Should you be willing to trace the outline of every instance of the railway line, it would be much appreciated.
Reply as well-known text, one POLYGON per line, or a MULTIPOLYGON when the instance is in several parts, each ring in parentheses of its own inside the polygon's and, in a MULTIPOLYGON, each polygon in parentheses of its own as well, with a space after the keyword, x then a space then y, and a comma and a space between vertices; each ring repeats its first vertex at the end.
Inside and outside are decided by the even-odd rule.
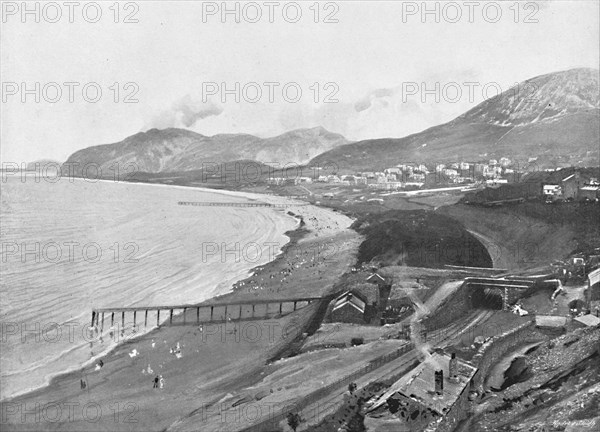
MULTIPOLYGON (((349 382, 355 382, 360 390, 370 383, 378 380, 395 381, 410 370, 411 365, 423 355, 413 343, 407 341, 405 346, 406 352, 385 362, 367 372, 363 366, 357 371, 364 370, 364 374, 356 378, 356 372, 337 381, 327 396, 316 397, 323 391, 319 389, 308 394, 290 404, 296 408, 303 421, 297 430, 302 431, 315 426, 321 422, 323 418, 334 413, 340 407, 349 382), (352 381, 347 380, 351 375, 352 381)), ((425 340, 423 344, 438 348, 443 348, 452 344, 456 339, 475 326, 485 322, 494 314, 494 310, 479 310, 472 313, 464 319, 441 329, 437 329, 428 333, 433 336, 425 340)), ((246 432, 266 432, 272 430, 277 424, 285 419, 289 412, 282 412, 240 430, 246 432)))

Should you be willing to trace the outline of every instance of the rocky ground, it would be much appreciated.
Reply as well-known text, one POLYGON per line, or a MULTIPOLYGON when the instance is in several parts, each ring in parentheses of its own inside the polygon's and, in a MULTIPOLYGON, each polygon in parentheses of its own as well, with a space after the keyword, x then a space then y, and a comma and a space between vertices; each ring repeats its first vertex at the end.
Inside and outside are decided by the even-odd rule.
POLYGON ((573 331, 543 344, 526 358, 530 374, 527 380, 509 387, 474 408, 476 414, 466 430, 473 431, 576 431, 597 430, 599 424, 600 382, 600 328, 587 328, 573 331))

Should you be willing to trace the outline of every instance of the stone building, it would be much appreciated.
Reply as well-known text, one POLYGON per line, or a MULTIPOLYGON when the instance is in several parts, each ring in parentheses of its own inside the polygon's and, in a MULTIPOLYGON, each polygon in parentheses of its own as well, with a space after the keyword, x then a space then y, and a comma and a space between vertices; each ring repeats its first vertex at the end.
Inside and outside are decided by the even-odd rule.
POLYGON ((575 173, 565 178, 561 181, 563 196, 566 199, 576 199, 579 193, 579 189, 584 185, 584 179, 580 176, 579 172, 575 172, 575 173))
POLYGON ((375 417, 382 418, 387 410, 390 415, 386 416, 386 427, 397 425, 396 430, 427 431, 447 432, 453 430, 460 420, 467 416, 469 403, 468 399, 472 384, 477 368, 466 362, 460 360, 453 355, 434 353, 413 370, 394 383, 387 392, 375 401, 368 410, 368 414, 365 424, 369 430, 378 431, 378 422, 375 417), (390 417, 394 420, 392 424, 390 417))
POLYGON ((587 287, 585 291, 587 306, 592 314, 600 317, 600 268, 589 273, 587 277, 587 287))

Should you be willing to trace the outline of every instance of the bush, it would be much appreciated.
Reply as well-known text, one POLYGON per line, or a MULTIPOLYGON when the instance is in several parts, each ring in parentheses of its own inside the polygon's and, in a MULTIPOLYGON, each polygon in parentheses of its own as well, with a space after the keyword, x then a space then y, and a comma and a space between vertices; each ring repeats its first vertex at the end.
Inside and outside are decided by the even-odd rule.
POLYGON ((360 337, 361 338, 352 338, 351 340, 351 344, 352 346, 356 346, 364 344, 364 338, 360 337))

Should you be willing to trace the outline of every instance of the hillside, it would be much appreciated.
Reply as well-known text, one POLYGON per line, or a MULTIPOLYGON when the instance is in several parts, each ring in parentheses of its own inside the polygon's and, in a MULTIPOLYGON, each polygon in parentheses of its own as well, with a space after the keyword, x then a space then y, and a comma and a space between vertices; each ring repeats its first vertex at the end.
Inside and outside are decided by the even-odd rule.
POLYGON ((182 172, 202 169, 208 165, 240 160, 252 160, 265 163, 292 164, 303 164, 316 155, 348 142, 345 138, 320 127, 296 130, 275 137, 263 139, 252 135, 242 134, 221 134, 209 137, 188 130, 172 128, 162 130, 154 129, 138 133, 117 143, 93 146, 74 152, 65 163, 77 163, 80 168, 90 164, 100 167, 103 173, 112 176, 117 165, 122 172, 129 168, 130 174, 134 167, 136 172, 153 173, 182 172))
POLYGON ((25 169, 29 171, 44 170, 44 169, 49 170, 55 167, 59 167, 62 163, 55 160, 49 159, 40 159, 27 163, 25 169))
POLYGON ((410 211, 398 211, 392 210, 386 212, 362 215, 351 227, 365 236, 365 241, 360 245, 358 253, 358 263, 377 262, 384 266, 405 266, 438 268, 447 264, 463 266, 492 267, 492 260, 484 246, 473 235, 469 233, 459 221, 445 215, 429 211, 418 210, 410 211))
POLYGON ((461 222, 464 227, 484 243, 496 268, 504 268, 514 271, 545 266, 555 260, 562 260, 575 253, 587 253, 596 248, 600 239, 600 229, 597 222, 600 217, 600 207, 596 204, 573 203, 551 206, 539 201, 530 201, 525 203, 493 208, 461 204, 440 207, 436 212, 461 222))
POLYGON ((381 169, 402 163, 417 162, 478 161, 506 156, 514 160, 526 160, 530 157, 539 157, 542 164, 585 165, 599 165, 598 142, 600 138, 600 110, 598 69, 574 69, 535 77, 485 101, 452 121, 400 139, 381 139, 360 141, 335 148, 314 158, 310 164, 322 166, 327 163, 335 163, 342 172, 381 169))

